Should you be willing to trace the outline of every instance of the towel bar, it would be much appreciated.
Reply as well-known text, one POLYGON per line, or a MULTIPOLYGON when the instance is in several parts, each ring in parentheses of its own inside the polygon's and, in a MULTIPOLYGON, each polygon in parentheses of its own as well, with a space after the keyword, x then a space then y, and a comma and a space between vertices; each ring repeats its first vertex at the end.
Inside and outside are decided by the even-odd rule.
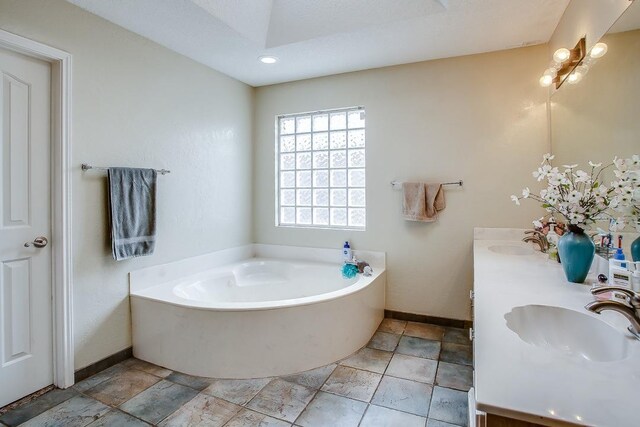
MULTIPOLYGON (((448 182, 442 183, 443 186, 450 185, 454 185, 461 186, 463 185, 463 181, 461 180, 453 182, 448 182)), ((402 182, 398 181, 391 181, 391 186, 394 188, 401 188, 402 182)))
MULTIPOLYGON (((110 168, 106 167, 100 167, 87 164, 82 164, 81 166, 83 171, 93 169, 97 170, 106 171, 110 168)), ((170 170, 162 169, 158 170, 156 168, 156 172, 163 175, 167 174, 171 172, 170 170)))

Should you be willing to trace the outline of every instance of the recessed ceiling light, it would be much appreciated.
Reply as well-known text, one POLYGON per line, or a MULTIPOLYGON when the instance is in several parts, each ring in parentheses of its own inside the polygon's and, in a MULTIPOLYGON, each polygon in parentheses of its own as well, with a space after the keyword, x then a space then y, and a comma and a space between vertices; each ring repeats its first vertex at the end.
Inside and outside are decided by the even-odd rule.
POLYGON ((277 58, 273 56, 261 56, 258 58, 262 63, 269 64, 273 64, 277 62, 278 62, 278 58, 277 58))

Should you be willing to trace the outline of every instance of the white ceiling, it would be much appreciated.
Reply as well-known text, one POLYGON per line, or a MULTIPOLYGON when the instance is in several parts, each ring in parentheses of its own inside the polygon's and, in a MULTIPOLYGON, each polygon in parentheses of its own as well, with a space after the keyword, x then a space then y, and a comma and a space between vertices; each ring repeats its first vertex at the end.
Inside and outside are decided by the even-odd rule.
POLYGON ((405 63, 493 51, 548 42, 569 0, 109 0, 66 0, 95 14, 208 66, 253 86, 258 86, 405 63), (263 65, 257 58, 262 55, 273 55, 280 59, 275 65, 263 65))

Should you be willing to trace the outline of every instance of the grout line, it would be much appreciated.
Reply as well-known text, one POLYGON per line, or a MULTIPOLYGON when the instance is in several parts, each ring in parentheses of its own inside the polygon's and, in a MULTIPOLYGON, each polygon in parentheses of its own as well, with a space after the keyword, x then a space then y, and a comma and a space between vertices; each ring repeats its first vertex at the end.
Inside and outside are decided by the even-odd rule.
MULTIPOLYGON (((296 423, 304 411, 308 408, 311 403, 317 396, 320 391, 340 397, 345 398, 364 403, 367 405, 361 417, 358 425, 362 424, 362 421, 372 405, 420 417, 425 418, 425 420, 432 419, 440 421, 445 421, 434 418, 429 418, 430 411, 433 397, 433 392, 436 387, 455 391, 465 393, 465 390, 461 390, 449 387, 444 387, 436 383, 437 374, 441 366, 440 362, 446 363, 440 360, 441 351, 437 359, 424 358, 418 357, 419 359, 432 360, 437 362, 436 373, 433 384, 402 378, 387 374, 391 361, 396 354, 402 354, 397 352, 399 346, 399 342, 402 336, 412 337, 405 334, 406 326, 405 326, 400 334, 389 332, 388 333, 401 336, 393 351, 374 349, 373 350, 383 351, 387 353, 391 353, 391 357, 386 365, 384 370, 382 373, 364 369, 349 366, 340 364, 342 362, 365 348, 370 348, 365 345, 351 355, 338 361, 334 362, 336 366, 333 369, 318 388, 313 388, 313 394, 311 398, 300 413, 292 423, 296 423), (429 405, 426 416, 419 415, 396 408, 391 408, 380 405, 373 404, 372 401, 379 389, 381 383, 385 376, 402 379, 415 382, 419 384, 424 384, 429 386, 433 389, 429 401, 429 405), (328 391, 322 390, 322 389, 334 373, 338 366, 341 366, 366 372, 375 374, 381 376, 371 397, 368 401, 356 399, 328 391)), ((290 421, 267 414, 255 409, 248 407, 249 403, 253 401, 260 392, 272 382, 277 379, 288 382, 282 378, 284 376, 271 377, 270 381, 268 382, 253 395, 246 403, 239 405, 238 404, 219 397, 203 393, 204 388, 201 390, 189 385, 178 383, 167 379, 170 374, 164 377, 144 370, 139 367, 133 366, 122 366, 126 370, 131 369, 151 375, 159 379, 159 381, 142 390, 128 399, 123 404, 149 389, 163 380, 170 382, 170 383, 186 387, 197 392, 197 393, 193 398, 186 402, 174 411, 164 417, 160 422, 164 420, 170 416, 199 395, 202 394, 206 396, 212 397, 234 405, 240 408, 224 425, 226 425, 232 420, 244 409, 258 413, 262 415, 289 423, 290 421)), ((96 398, 87 394, 86 392, 109 380, 121 372, 115 372, 112 376, 108 377, 94 385, 89 389, 81 391, 72 387, 73 391, 78 395, 86 397, 103 404, 113 410, 125 414, 143 422, 149 424, 147 421, 121 409, 120 405, 116 406, 103 402, 96 398)), ((445 342, 462 346, 466 346, 466 344, 461 344, 454 342, 444 341, 444 333, 440 340, 429 339, 432 341, 440 342, 441 346, 445 342)), ((473 364, 467 365, 462 363, 446 362, 447 363, 463 367, 468 367, 473 369, 473 364)), ((70 397, 46 410, 43 413, 51 410, 63 403, 74 397, 75 396, 70 396, 70 397)), ((198 378, 204 378, 207 380, 212 380, 212 382, 220 379, 192 376, 198 378)), ((109 367, 87 378, 88 379, 101 373, 110 368, 112 367, 109 367)), ((123 361, 113 366, 119 365, 126 361, 123 361)), ((169 370, 174 374, 178 371, 169 370)), ((291 382, 292 384, 304 386, 293 382, 291 382)), ((0 426, 6 426, 1 421, 0 426)), ((40 396, 32 400, 33 401, 37 400, 40 396)), ((383 332, 387 331, 379 331, 383 332)), ((417 338, 421 337, 413 337, 417 338)))
MULTIPOLYGON (((85 397, 96 401, 112 409, 126 414, 147 424, 152 424, 134 415, 119 408, 119 406, 114 406, 110 404, 104 402, 98 399, 83 392, 78 391, 79 394, 85 397)), ((123 404, 127 402, 127 401, 141 393, 143 392, 141 390, 141 392, 131 397, 131 398, 121 404, 123 404)), ((96 419, 99 419, 103 417, 100 417, 96 419)))

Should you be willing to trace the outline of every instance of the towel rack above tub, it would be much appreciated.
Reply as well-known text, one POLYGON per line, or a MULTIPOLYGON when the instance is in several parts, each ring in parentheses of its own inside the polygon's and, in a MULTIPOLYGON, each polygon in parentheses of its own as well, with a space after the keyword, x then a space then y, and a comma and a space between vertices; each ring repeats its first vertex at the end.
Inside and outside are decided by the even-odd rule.
MULTIPOLYGON (((89 170, 91 169, 104 171, 108 171, 109 167, 100 167, 82 163, 81 167, 83 171, 89 170)), ((163 175, 170 173, 172 172, 169 170, 164 169, 160 169, 160 170, 156 169, 156 172, 163 175)))
MULTIPOLYGON (((391 185, 393 189, 401 189, 402 187, 403 182, 397 181, 393 180, 395 181, 391 181, 391 185)), ((441 185, 445 186, 452 185, 462 186, 464 181, 460 180, 459 181, 442 183, 441 185)))

